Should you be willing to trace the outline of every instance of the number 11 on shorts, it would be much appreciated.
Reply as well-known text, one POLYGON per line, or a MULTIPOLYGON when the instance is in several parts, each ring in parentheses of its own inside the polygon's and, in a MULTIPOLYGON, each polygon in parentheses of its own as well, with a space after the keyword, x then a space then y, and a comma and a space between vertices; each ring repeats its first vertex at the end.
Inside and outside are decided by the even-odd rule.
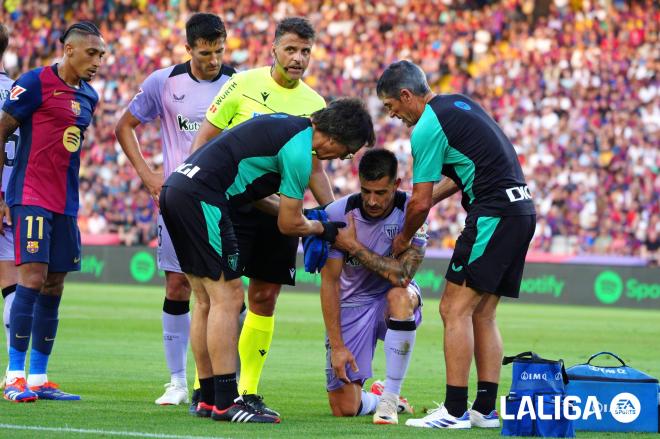
POLYGON ((35 218, 38 225, 37 238, 35 239, 42 240, 43 238, 43 216, 35 216, 29 215, 25 217, 27 223, 26 236, 27 239, 33 239, 33 223, 35 218))

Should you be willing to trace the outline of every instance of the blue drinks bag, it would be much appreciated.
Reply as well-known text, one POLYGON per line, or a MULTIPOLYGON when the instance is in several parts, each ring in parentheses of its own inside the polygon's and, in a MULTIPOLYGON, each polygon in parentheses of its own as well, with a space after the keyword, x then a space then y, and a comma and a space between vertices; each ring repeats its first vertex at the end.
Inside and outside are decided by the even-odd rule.
POLYGON ((574 404, 584 410, 588 397, 596 397, 602 413, 602 419, 598 420, 596 416, 590 416, 585 419, 581 418, 575 421, 575 430, 582 430, 616 432, 659 432, 658 416, 659 388, 657 379, 629 366, 618 356, 609 352, 601 352, 591 356, 586 363, 573 366, 566 370, 569 378, 569 383, 567 387, 567 395, 580 398, 580 401, 574 404), (607 354, 617 360, 621 364, 614 366, 597 366, 591 363, 596 358, 607 354))
POLYGON ((515 356, 504 357, 502 365, 513 364, 511 389, 501 409, 502 419, 501 436, 571 437, 575 436, 572 420, 564 418, 562 413, 559 418, 548 419, 537 416, 538 413, 554 414, 556 401, 564 402, 567 377, 562 360, 550 360, 542 358, 533 352, 524 352, 515 356), (534 412, 534 416, 527 414, 523 416, 517 416, 522 407, 522 412, 526 412, 530 409, 534 412))

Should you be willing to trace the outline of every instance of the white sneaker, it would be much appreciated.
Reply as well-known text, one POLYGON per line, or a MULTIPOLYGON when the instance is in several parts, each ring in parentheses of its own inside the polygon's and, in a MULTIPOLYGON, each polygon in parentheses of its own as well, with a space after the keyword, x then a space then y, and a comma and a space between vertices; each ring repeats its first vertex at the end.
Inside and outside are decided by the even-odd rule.
POLYGON ((471 428, 470 417, 468 410, 459 418, 450 415, 444 405, 435 403, 439 406, 428 411, 428 415, 423 418, 413 419, 409 419, 406 421, 406 425, 415 427, 430 428, 465 429, 471 428))
POLYGON ((397 396, 392 394, 384 394, 379 398, 379 402, 373 417, 373 424, 398 424, 398 419, 397 396))
MULTIPOLYGON (((414 414, 414 409, 407 399, 401 396, 398 396, 397 410, 399 414, 407 413, 410 414, 414 414)), ((376 380, 371 385, 370 392, 376 395, 381 396, 384 391, 384 382, 380 380, 376 380)))
POLYGON ((164 394, 159 398, 155 400, 155 404, 160 405, 178 405, 182 403, 188 403, 188 388, 177 383, 171 382, 164 385, 166 390, 164 394))
POLYGON ((473 427, 486 428, 499 428, 500 426, 499 418, 498 414, 496 410, 491 411, 491 413, 487 415, 483 415, 483 414, 475 410, 469 409, 469 415, 471 424, 473 427))

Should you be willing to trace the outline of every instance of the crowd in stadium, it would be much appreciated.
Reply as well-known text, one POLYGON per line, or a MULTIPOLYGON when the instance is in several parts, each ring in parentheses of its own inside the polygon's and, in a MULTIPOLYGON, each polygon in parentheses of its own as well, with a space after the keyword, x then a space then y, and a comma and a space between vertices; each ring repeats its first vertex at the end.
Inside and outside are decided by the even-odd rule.
MULTIPOLYGON (((464 92, 480 102, 499 122, 516 147, 540 215, 531 251, 571 254, 582 253, 640 256, 657 260, 660 243, 660 42, 660 10, 649 0, 639 2, 568 0, 552 0, 545 11, 530 0, 506 0, 489 4, 447 0, 433 2, 417 0, 270 1, 99 0, 84 2, 7 0, 0 18, 12 31, 12 39, 3 62, 11 76, 50 62, 59 55, 59 33, 73 20, 90 19, 98 23, 109 49, 106 61, 93 83, 101 99, 82 154, 80 227, 83 234, 109 236, 126 246, 154 241, 156 208, 114 137, 115 124, 148 73, 185 59, 184 23, 189 11, 205 10, 219 13, 228 29, 225 61, 240 70, 270 64, 270 45, 277 20, 294 15, 307 16, 319 33, 305 81, 328 100, 345 95, 358 95, 364 99, 377 125, 378 145, 395 151, 405 172, 403 189, 410 189, 411 165, 409 131, 401 122, 387 118, 375 94, 375 80, 386 65, 398 59, 411 59, 426 71, 435 92, 464 92)), ((438 205, 429 218, 432 247, 452 248, 466 216, 457 196, 438 205)), ((327 170, 338 196, 358 190, 357 161, 333 161, 327 170)), ((156 167, 161 164, 158 124, 149 124, 139 134, 146 155, 156 167)))

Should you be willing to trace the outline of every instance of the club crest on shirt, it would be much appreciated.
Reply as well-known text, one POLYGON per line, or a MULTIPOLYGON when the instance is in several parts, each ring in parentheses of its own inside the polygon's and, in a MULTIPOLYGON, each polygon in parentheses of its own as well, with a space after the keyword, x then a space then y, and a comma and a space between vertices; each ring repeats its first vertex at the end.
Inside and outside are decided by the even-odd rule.
POLYGON ((395 239, 393 238, 398 234, 399 230, 399 225, 397 224, 387 224, 383 226, 385 234, 391 239, 395 239))
POLYGON ((29 253, 33 254, 38 252, 39 250, 39 242, 37 241, 27 241, 26 250, 29 253))
POLYGON ((346 257, 345 264, 346 264, 352 267, 356 267, 361 266, 361 263, 354 257, 350 255, 347 255, 346 257))
POLYGON ((74 100, 72 100, 71 103, 71 109, 75 116, 79 116, 81 113, 81 107, 79 102, 74 100))
POLYGON ((236 254, 228 255, 227 259, 228 263, 228 264, 233 271, 237 271, 238 265, 239 255, 237 252, 236 254))

